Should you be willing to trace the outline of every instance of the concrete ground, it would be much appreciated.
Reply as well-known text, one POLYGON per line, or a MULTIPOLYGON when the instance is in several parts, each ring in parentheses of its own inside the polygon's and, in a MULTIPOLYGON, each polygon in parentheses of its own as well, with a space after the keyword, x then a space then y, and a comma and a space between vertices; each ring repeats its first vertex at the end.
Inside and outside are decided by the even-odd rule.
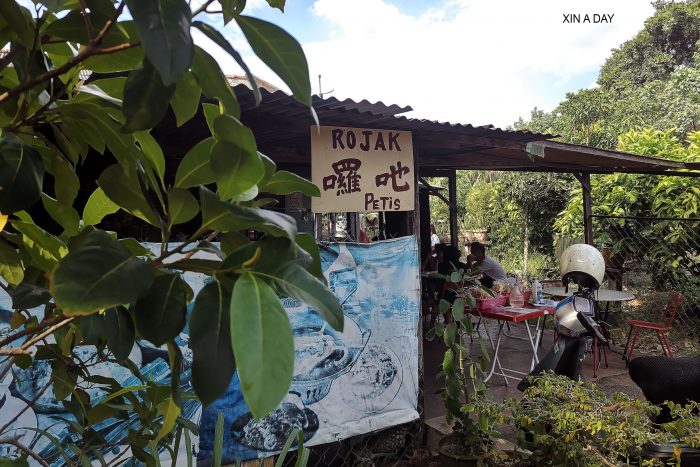
MULTIPOLYGON (((444 407, 440 395, 434 393, 443 386, 442 379, 437 378, 444 353, 444 345, 437 340, 430 342, 424 339, 424 410, 427 423, 442 432, 450 429, 444 423, 444 407)), ((609 394, 619 391, 634 397, 643 398, 643 394, 629 377, 621 355, 608 351, 608 367, 604 362, 599 366, 597 378, 593 378, 593 357, 589 353, 583 363, 585 379, 596 383, 600 389, 609 394)), ((513 337, 502 336, 499 354, 501 364, 505 367, 525 372, 529 371, 532 354, 529 342, 513 337)), ((516 389, 518 381, 509 378, 507 386, 504 378, 495 374, 488 383, 493 398, 498 401, 508 398, 522 398, 522 393, 516 389)), ((541 346, 538 350, 538 357, 543 357, 551 348, 553 341, 553 334, 551 330, 545 330, 541 346)), ((523 324, 511 325, 509 335, 528 338, 523 324)), ((493 321, 487 320, 489 324, 489 331, 494 338, 498 329, 493 321)), ((476 338, 470 348, 477 356, 480 352, 476 338)), ((613 346, 613 350, 620 352, 623 350, 613 346)), ((486 339, 487 350, 492 350, 486 339)), ((487 338, 482 331, 483 339, 487 338)))

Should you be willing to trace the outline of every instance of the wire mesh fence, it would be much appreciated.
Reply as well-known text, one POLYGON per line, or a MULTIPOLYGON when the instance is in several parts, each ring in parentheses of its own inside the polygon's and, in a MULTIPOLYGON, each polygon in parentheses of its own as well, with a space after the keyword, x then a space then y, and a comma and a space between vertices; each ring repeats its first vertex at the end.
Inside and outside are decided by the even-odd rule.
MULTIPOLYGON (((635 299, 624 304, 610 305, 616 308, 610 316, 613 341, 624 346, 628 328, 626 320, 633 319, 657 322, 661 320, 663 310, 670 293, 676 290, 684 295, 670 333, 671 345, 674 355, 699 355, 700 329, 700 219, 594 216, 594 245, 601 250, 606 260, 606 288, 624 290, 634 293, 635 299)), ((660 354, 661 349, 655 333, 642 333, 636 352, 660 354)))

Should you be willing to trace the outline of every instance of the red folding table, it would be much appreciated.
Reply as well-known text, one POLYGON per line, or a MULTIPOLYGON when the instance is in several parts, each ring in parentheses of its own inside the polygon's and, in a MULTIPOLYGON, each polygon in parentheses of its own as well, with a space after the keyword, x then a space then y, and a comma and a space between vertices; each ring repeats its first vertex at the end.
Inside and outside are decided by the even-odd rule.
POLYGON ((508 378, 515 379, 520 379, 528 373, 503 367, 499 358, 499 354, 501 339, 504 333, 503 329, 506 324, 513 323, 524 323, 533 355, 530 367, 530 372, 539 361, 537 351, 543 330, 540 330, 540 322, 545 315, 554 313, 554 307, 525 308, 511 307, 499 307, 501 306, 486 310, 466 310, 471 314, 479 317, 483 319, 492 319, 498 321, 498 332, 495 342, 484 325, 486 332, 493 351, 491 367, 489 372, 483 381, 488 382, 495 373, 503 377, 507 386, 508 384, 508 378), (530 326, 531 320, 536 320, 534 335, 530 326))

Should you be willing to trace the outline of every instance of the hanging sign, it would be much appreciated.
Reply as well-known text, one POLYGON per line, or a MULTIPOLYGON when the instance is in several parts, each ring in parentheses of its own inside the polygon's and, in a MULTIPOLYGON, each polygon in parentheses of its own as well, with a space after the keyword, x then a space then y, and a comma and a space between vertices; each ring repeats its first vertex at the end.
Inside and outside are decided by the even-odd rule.
POLYGON ((312 211, 318 213, 335 212, 404 211, 415 210, 415 179, 411 131, 403 131, 325 126, 318 127, 314 126, 311 129, 311 149, 312 181, 320 188, 321 196, 312 198, 312 211))

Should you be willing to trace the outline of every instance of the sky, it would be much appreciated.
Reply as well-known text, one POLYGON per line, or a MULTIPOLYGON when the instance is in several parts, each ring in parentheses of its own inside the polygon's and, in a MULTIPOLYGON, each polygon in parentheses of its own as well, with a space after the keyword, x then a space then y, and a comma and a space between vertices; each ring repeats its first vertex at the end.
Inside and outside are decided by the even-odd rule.
MULTIPOLYGON (((308 59, 313 93, 318 93, 320 73, 323 92, 339 99, 381 101, 387 104, 410 105, 414 110, 406 116, 457 123, 490 124, 505 128, 521 117, 528 118, 533 107, 551 111, 569 92, 594 86, 599 69, 612 50, 634 36, 654 10, 647 0, 287 0, 284 14, 268 6, 266 0, 248 0, 245 14, 268 20, 285 29, 301 43, 308 59), (582 22, 564 22, 567 14, 579 14, 582 22), (612 19, 604 23, 594 24, 594 13, 612 19), (586 13, 592 22, 583 23, 586 13)), ((286 89, 282 82, 251 53, 235 23, 224 26, 219 21, 217 26, 243 55, 254 74, 286 89)), ((194 39, 216 57, 226 74, 238 74, 242 71, 225 52, 199 34, 194 39)))

